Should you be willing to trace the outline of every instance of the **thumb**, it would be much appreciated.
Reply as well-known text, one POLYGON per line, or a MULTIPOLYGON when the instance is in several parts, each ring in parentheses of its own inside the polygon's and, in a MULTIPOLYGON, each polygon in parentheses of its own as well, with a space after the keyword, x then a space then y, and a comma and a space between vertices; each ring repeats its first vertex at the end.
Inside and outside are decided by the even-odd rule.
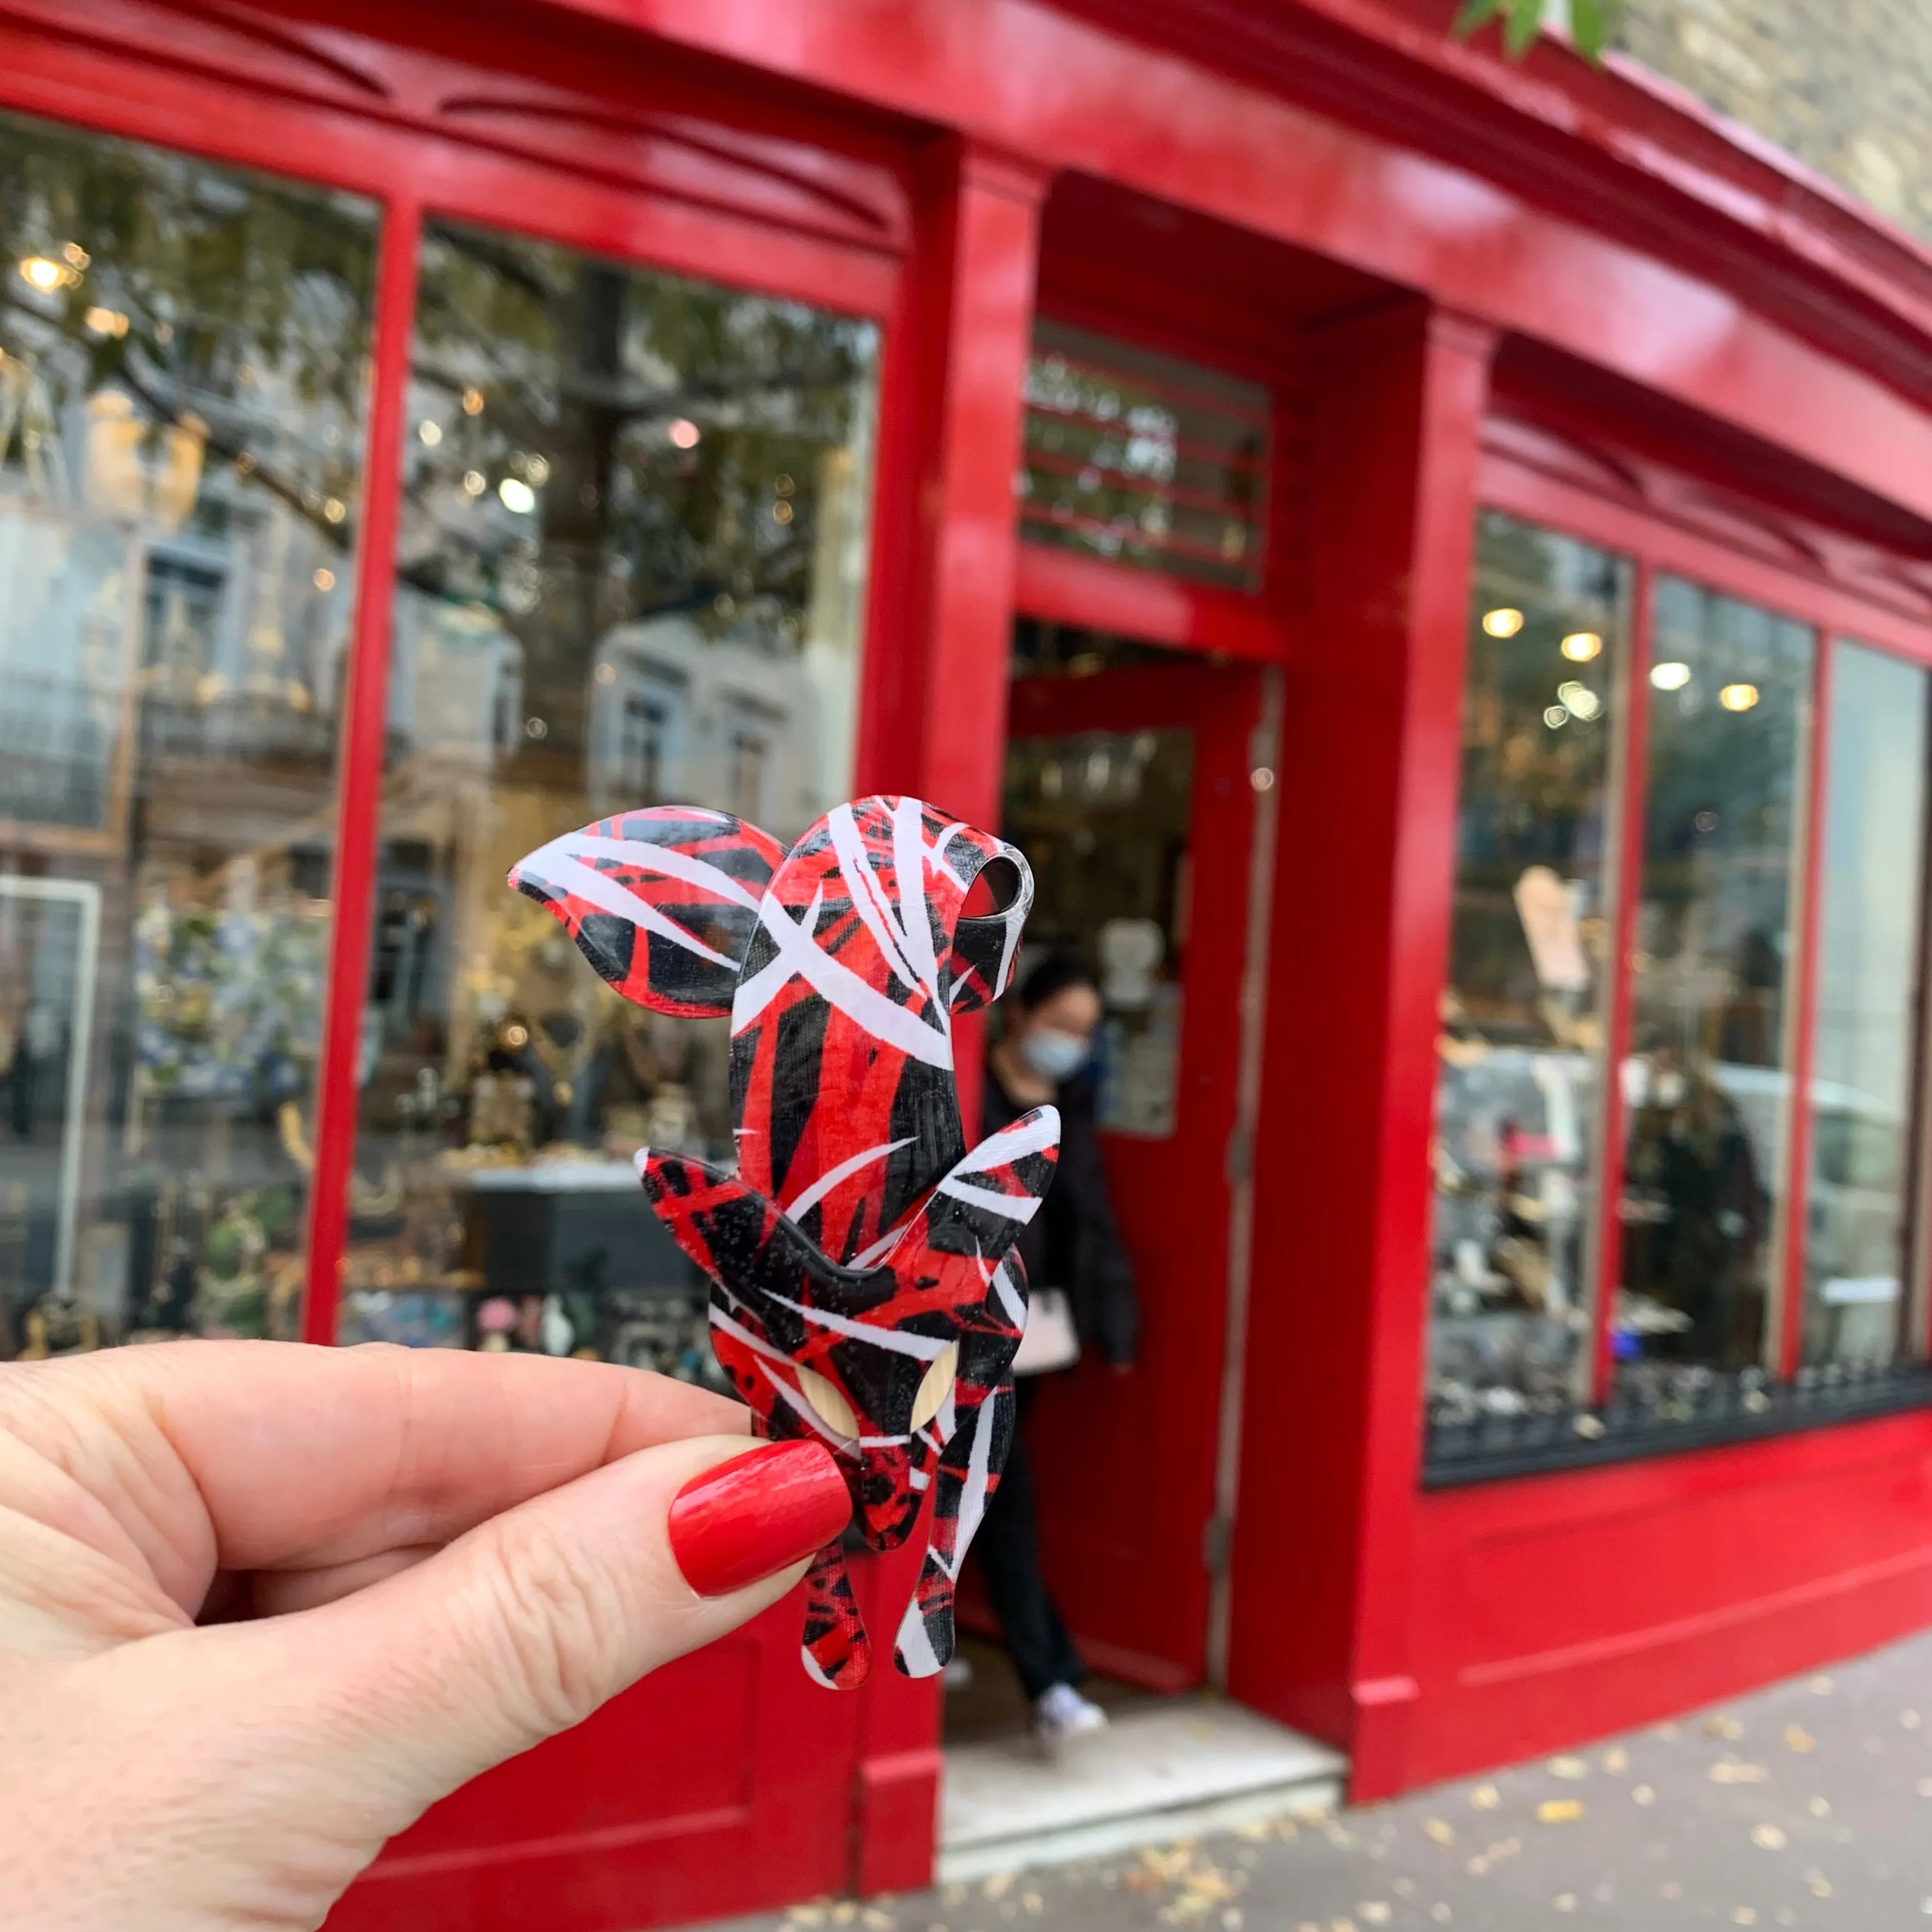
POLYGON ((284 1622, 308 1625, 300 1640, 301 1669, 321 1696, 320 1748, 342 1754, 366 1798, 376 1800, 385 1836, 478 1773, 576 1723, 650 1670, 726 1634, 781 1598, 800 1580, 811 1556, 839 1534, 850 1514, 846 1483, 831 1454, 816 1441, 768 1443, 747 1450, 742 1436, 693 1438, 644 1450, 607 1466, 484 1522, 430 1559, 349 1598, 284 1622))

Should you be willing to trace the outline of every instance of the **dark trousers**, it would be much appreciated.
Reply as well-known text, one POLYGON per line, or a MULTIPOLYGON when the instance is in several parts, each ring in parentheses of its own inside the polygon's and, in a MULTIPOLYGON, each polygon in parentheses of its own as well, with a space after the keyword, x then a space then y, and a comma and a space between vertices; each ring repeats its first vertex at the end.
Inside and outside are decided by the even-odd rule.
POLYGON ((1017 1383, 1018 1418, 1004 1470, 974 1542, 990 1602, 1028 1700, 1036 1699, 1057 1683, 1078 1684, 1084 1676, 1084 1665, 1047 1588, 1041 1570, 1036 1493, 1024 1432, 1024 1420, 1037 1385, 1032 1377, 1017 1383))

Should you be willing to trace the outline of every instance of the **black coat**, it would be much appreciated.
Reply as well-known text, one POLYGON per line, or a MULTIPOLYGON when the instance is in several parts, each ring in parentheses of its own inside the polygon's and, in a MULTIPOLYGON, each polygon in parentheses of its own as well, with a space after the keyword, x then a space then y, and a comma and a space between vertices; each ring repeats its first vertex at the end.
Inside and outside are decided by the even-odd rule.
MULTIPOLYGON (((1062 1120, 1058 1171, 1040 1213, 1023 1228, 1015 1246, 1033 1286, 1060 1288, 1067 1293, 1078 1336, 1113 1367, 1128 1367, 1136 1358, 1140 1316, 1133 1267, 1121 1239, 1098 1140, 1092 1079, 1082 1075, 1063 1084, 1054 1100, 1062 1120)), ((985 1086, 983 1132, 991 1135, 1029 1110, 1014 1103, 989 1065, 985 1086)))

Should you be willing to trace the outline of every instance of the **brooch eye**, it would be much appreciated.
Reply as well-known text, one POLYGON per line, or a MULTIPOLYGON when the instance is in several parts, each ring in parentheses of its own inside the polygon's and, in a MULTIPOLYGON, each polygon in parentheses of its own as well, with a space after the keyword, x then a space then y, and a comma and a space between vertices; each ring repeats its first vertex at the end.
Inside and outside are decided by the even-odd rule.
POLYGON ((916 1432, 932 1421, 944 1404, 953 1385, 957 1371, 958 1343, 950 1342, 929 1366, 917 1390, 910 1419, 910 1429, 916 1432))
POLYGON ((855 1440, 860 1434, 858 1420, 848 1401, 830 1380, 802 1364, 796 1370, 799 1388, 820 1421, 833 1433, 847 1440, 855 1440))

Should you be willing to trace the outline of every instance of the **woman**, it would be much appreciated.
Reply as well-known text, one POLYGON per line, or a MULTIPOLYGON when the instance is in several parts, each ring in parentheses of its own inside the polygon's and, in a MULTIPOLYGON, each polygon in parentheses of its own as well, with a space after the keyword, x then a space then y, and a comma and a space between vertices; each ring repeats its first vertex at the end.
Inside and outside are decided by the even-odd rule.
POLYGON ((1005 1008, 1006 1028, 989 1054, 982 1131, 990 1135, 1034 1106, 1051 1102, 1060 1108, 1062 1123, 1058 1171, 1041 1210, 1016 1244, 1034 1293, 1028 1341, 1016 1365, 1021 1424, 976 1542, 991 1602, 1032 1708, 1034 1736, 1048 1750, 1106 1724, 1105 1713, 1079 1692, 1085 1668, 1041 1575, 1034 1480, 1024 1435, 1024 1421, 1044 1371, 1070 1365, 1083 1346, 1092 1347, 1116 1372, 1131 1367, 1137 1340, 1138 1309, 1132 1265, 1121 1241, 1096 1138, 1092 1081, 1083 1073, 1103 1011, 1096 982, 1076 962, 1050 957, 1028 974, 1005 1008), (1040 1345, 1064 1336, 1062 1349, 1040 1345))

